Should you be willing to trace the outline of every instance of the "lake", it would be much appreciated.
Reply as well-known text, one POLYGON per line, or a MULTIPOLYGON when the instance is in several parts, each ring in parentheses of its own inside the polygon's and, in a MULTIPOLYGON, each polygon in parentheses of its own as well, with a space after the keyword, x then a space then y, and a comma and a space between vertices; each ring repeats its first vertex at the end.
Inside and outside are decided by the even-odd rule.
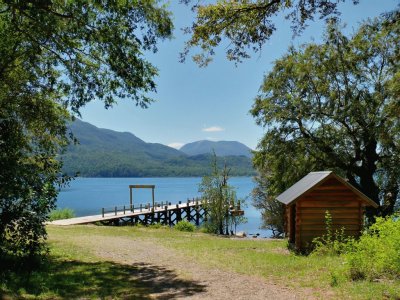
MULTIPOLYGON (((129 205, 129 190, 128 185, 133 184, 150 184, 155 185, 155 201, 176 203, 179 201, 185 202, 189 197, 191 199, 199 196, 198 187, 201 180, 200 176, 192 178, 78 178, 71 182, 70 186, 62 189, 58 197, 57 208, 72 208, 77 216, 100 214, 102 207, 109 208, 122 205, 129 205)), ((261 213, 251 205, 250 193, 255 185, 251 177, 233 177, 229 179, 229 184, 235 188, 238 198, 242 199, 246 198, 245 216, 249 221, 245 224, 238 225, 237 231, 244 231, 248 234, 254 234, 259 233, 261 237, 269 237, 271 234, 270 230, 260 229, 261 223, 261 213)), ((134 205, 149 203, 152 202, 151 189, 133 189, 133 196, 134 205)))

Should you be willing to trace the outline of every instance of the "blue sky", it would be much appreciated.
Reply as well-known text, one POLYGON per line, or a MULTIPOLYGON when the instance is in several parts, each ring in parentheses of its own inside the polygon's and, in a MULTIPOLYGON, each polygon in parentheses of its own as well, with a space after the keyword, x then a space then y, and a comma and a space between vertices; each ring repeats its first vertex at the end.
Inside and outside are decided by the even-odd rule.
MULTIPOLYGON (((317 42, 321 40, 324 25, 321 21, 311 22, 308 29, 300 37, 293 39, 289 21, 280 16, 276 18, 277 30, 269 42, 265 45, 260 53, 253 54, 251 58, 236 66, 225 58, 223 47, 217 49, 214 61, 206 68, 199 68, 189 57, 185 63, 178 63, 179 53, 188 37, 182 34, 181 28, 190 25, 194 17, 189 7, 174 3, 178 0, 173 0, 169 7, 174 15, 174 39, 161 42, 157 54, 147 54, 148 59, 160 70, 157 80, 157 94, 151 96, 157 101, 144 110, 137 107, 129 100, 122 100, 111 109, 105 110, 102 103, 97 101, 88 104, 82 111, 82 120, 99 127, 119 131, 130 132, 147 142, 160 143, 175 147, 198 140, 233 140, 241 142, 254 149, 263 134, 263 129, 256 125, 249 111, 264 77, 271 69, 274 61, 283 55, 290 45, 299 45, 313 40, 317 42)), ((345 31, 351 33, 361 21, 369 17, 373 17, 397 7, 399 0, 361 0, 359 5, 353 6, 350 1, 340 5, 341 19, 347 26, 345 31)))

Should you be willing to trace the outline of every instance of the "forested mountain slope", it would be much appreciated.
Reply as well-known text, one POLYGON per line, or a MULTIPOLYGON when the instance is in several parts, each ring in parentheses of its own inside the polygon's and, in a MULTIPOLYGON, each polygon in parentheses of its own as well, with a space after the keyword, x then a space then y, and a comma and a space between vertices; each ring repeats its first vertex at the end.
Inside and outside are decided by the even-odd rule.
MULTIPOLYGON (((173 148, 157 143, 147 143, 131 133, 125 132, 118 132, 106 129, 100 129, 88 123, 77 120, 69 126, 74 135, 79 141, 79 145, 70 145, 66 153, 62 155, 64 163, 63 171, 68 174, 72 175, 78 172, 80 176, 89 177, 145 177, 202 176, 209 173, 212 154, 207 154, 193 155, 191 156, 173 148)), ((243 156, 226 156, 217 160, 222 166, 225 162, 231 170, 231 176, 238 176, 253 175, 254 172, 250 158, 243 156)))

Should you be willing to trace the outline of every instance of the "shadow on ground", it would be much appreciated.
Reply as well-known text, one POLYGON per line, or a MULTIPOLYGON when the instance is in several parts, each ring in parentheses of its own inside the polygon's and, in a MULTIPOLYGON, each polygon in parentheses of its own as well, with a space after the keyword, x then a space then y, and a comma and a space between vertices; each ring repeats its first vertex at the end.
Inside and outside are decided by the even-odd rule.
POLYGON ((124 265, 111 262, 91 262, 73 261, 53 260, 39 271, 33 272, 29 275, 20 273, 9 272, 1 274, 0 299, 14 298, 37 297, 45 299, 97 298, 114 299, 118 298, 129 299, 150 299, 150 294, 152 299, 173 299, 179 297, 185 297, 204 292, 207 287, 195 281, 180 279, 174 271, 158 266, 144 264, 124 265))

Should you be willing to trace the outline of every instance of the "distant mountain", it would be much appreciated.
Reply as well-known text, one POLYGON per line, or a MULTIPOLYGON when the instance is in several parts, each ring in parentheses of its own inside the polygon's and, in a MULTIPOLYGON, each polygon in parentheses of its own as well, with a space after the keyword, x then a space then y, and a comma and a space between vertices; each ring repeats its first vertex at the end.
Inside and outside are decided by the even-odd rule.
MULTIPOLYGON (((212 156, 210 154, 188 155, 181 151, 158 143, 147 143, 129 132, 118 132, 107 129, 101 129, 88 123, 77 120, 69 126, 74 135, 79 141, 79 145, 70 145, 65 153, 62 157, 64 163, 63 167, 63 171, 68 174, 72 175, 78 172, 80 176, 87 177, 166 177, 203 176, 209 173, 211 160, 212 156)), ((255 174, 251 161, 248 157, 240 156, 227 156, 218 160, 221 165, 225 162, 230 167, 232 176, 247 176, 255 174)))
POLYGON ((193 155, 206 154, 215 152, 217 156, 242 156, 251 157, 251 149, 245 145, 239 142, 235 141, 216 141, 204 140, 186 144, 179 149, 188 155, 193 155))
POLYGON ((78 140, 81 147, 88 148, 95 148, 96 151, 115 151, 128 154, 145 154, 151 157, 169 158, 174 157, 181 156, 182 152, 173 148, 157 143, 147 143, 137 137, 131 133, 127 132, 117 132, 112 130, 99 128, 86 122, 80 121, 78 119, 69 126, 72 132, 78 140))

